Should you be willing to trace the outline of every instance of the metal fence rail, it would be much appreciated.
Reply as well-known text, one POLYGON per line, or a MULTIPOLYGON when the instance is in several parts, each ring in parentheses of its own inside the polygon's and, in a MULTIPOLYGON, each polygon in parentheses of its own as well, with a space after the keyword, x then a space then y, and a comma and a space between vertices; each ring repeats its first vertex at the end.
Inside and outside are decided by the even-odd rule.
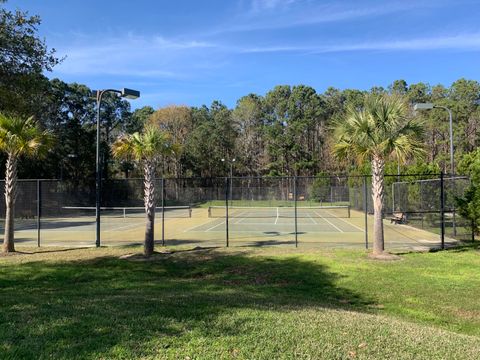
MULTIPOLYGON (((244 177, 156 179, 156 214, 161 220, 157 226, 156 239, 163 244, 203 244, 252 246, 273 245, 356 247, 368 248, 373 214, 370 176, 338 176, 308 177, 244 177)), ((469 222, 459 216, 455 208, 455 198, 463 195, 471 181, 465 177, 440 174, 385 175, 384 216, 386 246, 392 248, 407 244, 411 247, 420 246, 438 246, 444 248, 447 242, 471 240, 475 237, 469 222)), ((93 245, 95 241, 95 182, 80 185, 57 180, 39 180, 19 180, 15 210, 16 236, 18 242, 29 244, 93 245)), ((102 232, 103 245, 141 242, 143 234, 143 179, 116 179, 103 182, 101 198, 102 232)), ((4 226, 5 203, 2 190, 0 197, 0 227, 4 226)))

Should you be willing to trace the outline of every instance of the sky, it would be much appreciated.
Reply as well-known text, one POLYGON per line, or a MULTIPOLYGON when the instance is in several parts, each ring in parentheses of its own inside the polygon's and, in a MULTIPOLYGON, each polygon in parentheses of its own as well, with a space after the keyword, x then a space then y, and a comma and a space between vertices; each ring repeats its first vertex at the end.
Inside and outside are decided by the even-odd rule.
POLYGON ((397 79, 404 79, 409 84, 422 81, 434 85, 440 83, 448 86, 458 78, 480 80, 480 1, 467 0, 365 1, 361 0, 329 1, 299 0, 148 0, 125 1, 94 0, 9 0, 5 6, 11 9, 19 8, 41 16, 42 22, 39 31, 49 47, 56 49, 58 55, 66 58, 47 76, 84 84, 93 89, 129 87, 141 91, 141 97, 131 103, 133 108, 149 105, 155 108, 172 104, 199 106, 219 100, 232 108, 239 98, 250 93, 264 94, 277 85, 309 85, 321 93, 331 86, 341 89, 352 88, 367 90, 374 86, 387 86, 397 79))

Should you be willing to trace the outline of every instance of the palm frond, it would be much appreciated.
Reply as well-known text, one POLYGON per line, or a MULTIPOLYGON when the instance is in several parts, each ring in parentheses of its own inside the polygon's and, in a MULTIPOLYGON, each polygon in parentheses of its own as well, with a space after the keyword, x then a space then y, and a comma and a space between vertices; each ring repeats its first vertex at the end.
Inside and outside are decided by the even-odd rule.
POLYGON ((53 135, 48 131, 44 130, 42 131, 33 117, 25 119, 13 116, 8 116, 4 114, 0 114, 0 150, 15 156, 44 156, 53 143, 54 139, 53 135))
POLYGON ((338 159, 351 158, 361 162, 369 160, 375 155, 385 159, 393 155, 402 162, 413 156, 420 156, 424 153, 422 140, 424 133, 424 125, 413 119, 408 118, 408 105, 402 97, 391 95, 370 95, 365 98, 364 107, 359 109, 348 107, 345 116, 336 125, 334 134, 337 141, 333 149, 334 154, 338 159))
POLYGON ((155 162, 162 156, 172 155, 174 153, 180 153, 181 149, 179 145, 172 143, 171 137, 169 134, 155 126, 150 125, 146 127, 142 133, 136 133, 129 135, 122 135, 116 140, 112 147, 112 152, 115 158, 130 159, 138 162, 145 161, 151 161, 155 162))
POLYGON ((134 156, 134 152, 133 148, 134 146, 134 142, 133 135, 122 135, 116 139, 112 146, 112 153, 115 158, 126 160, 131 160, 134 156))

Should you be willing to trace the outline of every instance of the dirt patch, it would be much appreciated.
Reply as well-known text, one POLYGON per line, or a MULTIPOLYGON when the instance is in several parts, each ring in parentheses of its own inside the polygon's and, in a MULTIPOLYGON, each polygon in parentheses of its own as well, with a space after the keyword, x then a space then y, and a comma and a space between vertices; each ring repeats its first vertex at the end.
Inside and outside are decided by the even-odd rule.
POLYGON ((156 261, 160 259, 165 258, 166 255, 170 255, 174 253, 173 251, 162 251, 160 252, 155 252, 150 256, 144 256, 146 255, 140 253, 136 253, 126 254, 119 257, 119 259, 123 260, 138 261, 156 261))
POLYGON ((369 259, 387 261, 396 261, 401 260, 403 259, 399 256, 394 254, 387 253, 377 254, 369 253, 368 256, 369 259))
POLYGON ((147 261, 145 262, 161 260, 174 255, 186 255, 185 259, 188 259, 188 253, 195 253, 195 259, 198 260, 198 256, 201 256, 203 260, 214 257, 213 255, 206 255, 211 253, 212 249, 213 250, 217 248, 208 248, 196 247, 191 249, 185 250, 175 250, 164 249, 159 251, 155 251, 152 255, 148 257, 141 253, 135 253, 125 254, 118 257, 122 260, 139 261, 147 261))
POLYGON ((22 255, 29 254, 31 253, 19 252, 11 252, 5 253, 1 252, 0 255, 0 257, 6 257, 17 256, 22 255))

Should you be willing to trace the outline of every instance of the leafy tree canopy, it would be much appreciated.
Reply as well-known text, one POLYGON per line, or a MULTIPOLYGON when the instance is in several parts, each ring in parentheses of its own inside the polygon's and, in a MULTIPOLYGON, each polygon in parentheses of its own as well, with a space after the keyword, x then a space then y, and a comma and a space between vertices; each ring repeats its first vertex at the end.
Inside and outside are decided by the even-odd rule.
POLYGON ((33 115, 33 110, 41 101, 41 95, 45 93, 48 86, 48 81, 43 75, 43 71, 51 71, 61 60, 56 55, 55 49, 48 49, 45 41, 38 36, 38 27, 41 21, 39 16, 31 16, 26 12, 19 10, 13 12, 1 7, 0 12, 0 109, 4 111, 33 115))

